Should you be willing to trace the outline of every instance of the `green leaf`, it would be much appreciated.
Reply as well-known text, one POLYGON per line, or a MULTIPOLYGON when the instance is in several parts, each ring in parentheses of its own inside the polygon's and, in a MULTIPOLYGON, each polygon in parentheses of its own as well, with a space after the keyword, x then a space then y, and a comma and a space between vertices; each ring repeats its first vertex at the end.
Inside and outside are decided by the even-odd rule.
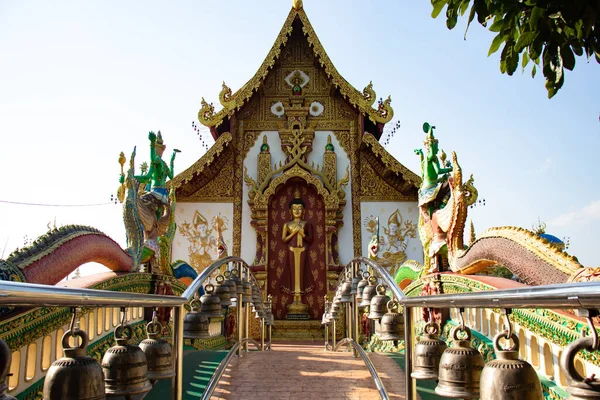
POLYGON ((490 13, 487 6, 487 1, 485 0, 474 0, 474 6, 476 10, 478 21, 481 25, 485 26, 487 22, 490 17, 490 13))
POLYGON ((545 14, 545 10, 543 8, 535 6, 531 12, 529 23, 530 25, 530 29, 533 31, 537 30, 538 22, 543 15, 545 14))
POLYGON ((503 29, 505 21, 503 21, 505 20, 501 18, 496 20, 495 21, 489 28, 490 31, 493 32, 499 32, 503 29))
POLYGON ((462 2, 459 9, 459 12, 461 16, 465 13, 470 3, 470 0, 462 0, 462 2))
POLYGON ((536 65, 534 65, 532 69, 532 78, 536 78, 535 77, 537 70, 536 65))
POLYGON ((475 14, 475 8, 476 7, 472 6, 467 24, 464 35, 464 40, 466 40, 467 33, 470 25, 474 18, 475 14))
POLYGON ((440 13, 446 4, 447 2, 447 0, 432 0, 433 9, 431 14, 432 18, 437 18, 437 17, 440 13))
POLYGON ((531 45, 539 33, 530 31, 529 32, 525 32, 520 35, 516 44, 515 49, 519 53, 522 49, 531 45))
POLYGON ((542 52, 543 42, 539 37, 537 37, 529 48, 530 57, 533 61, 534 60, 538 59, 542 52))
POLYGON ((529 55, 527 51, 524 51, 522 57, 522 68, 524 72, 525 68, 529 62, 530 60, 529 55))
POLYGON ((499 33, 493 40, 489 50, 488 55, 489 56, 497 51, 502 43, 505 41, 506 37, 503 33, 499 33))
POLYGON ((453 4, 449 3, 446 11, 446 15, 447 19, 446 24, 449 30, 453 29, 456 25, 458 17, 458 13, 457 4, 453 4))
POLYGON ((575 58, 570 46, 567 45, 560 48, 560 54, 562 58, 562 63, 564 67, 565 68, 572 71, 575 65, 575 58))

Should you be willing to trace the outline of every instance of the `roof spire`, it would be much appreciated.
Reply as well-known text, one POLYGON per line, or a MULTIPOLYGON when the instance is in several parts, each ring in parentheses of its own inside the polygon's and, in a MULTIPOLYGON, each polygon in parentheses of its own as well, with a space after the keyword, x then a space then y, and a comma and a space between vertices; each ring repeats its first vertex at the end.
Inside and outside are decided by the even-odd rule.
POLYGON ((303 7, 303 5, 302 0, 292 0, 292 4, 294 9, 297 11, 301 10, 303 7))

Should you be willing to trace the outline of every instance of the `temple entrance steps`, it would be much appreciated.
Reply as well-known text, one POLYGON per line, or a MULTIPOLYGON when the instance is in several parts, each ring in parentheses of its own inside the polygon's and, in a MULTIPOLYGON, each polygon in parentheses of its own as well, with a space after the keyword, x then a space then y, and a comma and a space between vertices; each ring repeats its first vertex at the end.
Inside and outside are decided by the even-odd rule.
MULTIPOLYGON (((293 341, 273 343, 271 351, 262 352, 254 351, 240 358, 236 358, 230 363, 213 395, 212 399, 276 400, 303 399, 312 398, 317 399, 346 400, 351 399, 364 400, 381 398, 373 380, 367 368, 361 358, 354 358, 351 352, 340 351, 336 352, 325 352, 323 343, 293 341)), ((405 399, 404 372, 393 359, 383 354, 367 353, 375 366, 391 399, 405 399)))
POLYGON ((272 329, 272 337, 274 341, 298 341, 309 342, 311 341, 324 343, 324 328, 320 320, 275 320, 275 323, 272 329))

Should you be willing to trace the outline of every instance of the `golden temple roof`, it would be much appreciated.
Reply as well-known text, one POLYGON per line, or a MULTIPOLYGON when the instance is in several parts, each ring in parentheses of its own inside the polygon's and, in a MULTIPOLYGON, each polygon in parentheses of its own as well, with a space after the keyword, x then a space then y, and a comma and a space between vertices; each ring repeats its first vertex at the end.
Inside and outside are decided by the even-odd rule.
POLYGON ((262 85, 269 72, 275 65, 293 30, 293 23, 297 19, 301 22, 304 35, 315 56, 323 68, 331 82, 349 102, 374 123, 388 123, 393 117, 393 110, 390 105, 391 97, 380 103, 376 109, 372 107, 376 100, 375 93, 372 88, 372 84, 368 85, 362 92, 356 89, 342 77, 333 64, 327 54, 315 32, 302 6, 302 1, 295 1, 293 6, 282 28, 266 58, 256 73, 247 83, 234 93, 224 84, 218 99, 223 107, 220 111, 215 112, 214 106, 202 99, 202 106, 198 114, 199 122, 208 127, 218 127, 226 118, 231 116, 250 100, 253 95, 262 85))

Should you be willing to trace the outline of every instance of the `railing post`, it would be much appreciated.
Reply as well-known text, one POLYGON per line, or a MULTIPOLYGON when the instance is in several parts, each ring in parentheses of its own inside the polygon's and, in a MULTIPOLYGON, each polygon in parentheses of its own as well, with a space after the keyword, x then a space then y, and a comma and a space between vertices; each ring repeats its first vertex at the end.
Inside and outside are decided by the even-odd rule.
MULTIPOLYGON (((244 319, 244 338, 247 339, 249 338, 249 334, 250 314, 249 303, 246 303, 244 307, 245 316, 244 319)), ((246 340, 244 343, 244 351, 248 353, 248 343, 246 340)), ((250 281, 250 270, 248 269, 247 271, 246 278, 249 283, 250 281)))
MULTIPOLYGON (((355 292, 352 298, 352 303, 353 315, 354 327, 353 332, 354 340, 358 345, 359 341, 359 316, 357 298, 357 293, 355 292)), ((353 282, 358 275, 358 271, 360 264, 355 262, 353 265, 353 270, 352 276, 353 282)), ((355 357, 358 357, 359 355, 357 351, 355 351, 355 357)))
POLYGON ((265 320, 264 318, 260 318, 261 328, 260 327, 261 343, 261 348, 263 352, 265 349, 265 342, 264 338, 265 334, 265 320))
POLYGON ((327 346, 329 338, 329 323, 328 323, 326 324, 325 325, 325 336, 324 347, 324 351, 328 351, 327 346))
MULTIPOLYGON (((243 336, 243 323, 242 304, 242 300, 243 294, 237 294, 237 319, 238 327, 237 325, 238 341, 239 345, 238 348, 238 357, 241 357, 243 348, 242 344, 243 336)), ((242 272, 242 264, 239 262, 237 262, 238 275, 240 278, 240 284, 242 284, 243 277, 242 272)))
POLYGON ((412 400, 416 399, 416 389, 415 380, 411 376, 413 366, 412 359, 413 345, 412 341, 413 335, 413 327, 412 308, 405 305, 404 310, 405 338, 405 364, 406 400, 412 400))
POLYGON ((172 379, 172 398, 178 400, 182 400, 182 388, 183 366, 183 346, 184 342, 183 333, 183 320, 184 306, 182 305, 174 307, 173 326, 173 348, 176 350, 173 352, 175 371, 175 375, 172 379))
POLYGON ((335 352, 336 338, 336 322, 335 317, 332 317, 333 324, 332 329, 332 347, 334 350, 335 352))

